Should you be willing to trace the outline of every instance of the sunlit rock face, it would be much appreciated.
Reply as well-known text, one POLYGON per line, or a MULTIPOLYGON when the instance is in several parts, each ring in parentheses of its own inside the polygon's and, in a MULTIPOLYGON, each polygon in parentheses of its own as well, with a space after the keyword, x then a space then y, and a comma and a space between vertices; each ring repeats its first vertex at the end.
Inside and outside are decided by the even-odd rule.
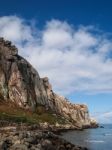
POLYGON ((30 109, 34 111, 38 105, 42 105, 47 109, 51 109, 54 113, 62 115, 64 117, 70 122, 75 125, 79 127, 85 126, 89 126, 90 124, 90 120, 87 106, 85 105, 79 105, 71 104, 65 97, 61 96, 58 95, 53 92, 51 84, 49 83, 49 79, 46 77, 41 79, 37 71, 33 68, 31 64, 25 60, 25 59, 18 55, 18 49, 14 46, 12 45, 10 41, 6 41, 2 38, 0 38, 0 94, 2 97, 2 99, 6 101, 9 100, 26 109, 30 109))

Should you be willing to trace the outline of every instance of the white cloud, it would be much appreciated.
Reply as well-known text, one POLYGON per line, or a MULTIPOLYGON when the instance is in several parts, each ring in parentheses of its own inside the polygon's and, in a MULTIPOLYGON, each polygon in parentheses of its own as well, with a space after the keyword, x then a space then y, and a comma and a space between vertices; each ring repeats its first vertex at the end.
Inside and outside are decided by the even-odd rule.
POLYGON ((0 17, 0 36, 2 36, 15 42, 21 42, 25 40, 29 40, 28 41, 32 39, 33 38, 32 35, 31 27, 27 25, 26 24, 23 19, 21 19, 15 16, 7 16, 3 17, 0 17))
POLYGON ((112 40, 105 35, 104 33, 100 34, 95 31, 95 27, 87 27, 79 26, 79 28, 76 28, 66 22, 64 22, 57 20, 52 20, 47 22, 43 30, 39 30, 36 26, 34 27, 25 20, 16 16, 6 16, 4 17, 0 17, 0 36, 4 36, 7 39, 12 41, 16 44, 19 49, 19 53, 24 57, 37 69, 41 77, 48 76, 52 84, 55 91, 62 94, 69 94, 76 91, 84 91, 88 93, 95 92, 101 93, 102 92, 112 92, 112 59, 109 54, 111 54, 112 50, 112 40))
POLYGON ((63 24, 59 21, 52 20, 52 21, 47 23, 45 30, 43 32, 43 45, 48 48, 53 48, 57 49, 55 48, 61 49, 59 48, 63 49, 67 47, 67 46, 71 46, 72 42, 73 42, 72 39, 72 35, 71 37, 72 32, 70 26, 65 22, 63 22, 63 24), (55 32, 55 37, 54 35, 55 32))
POLYGON ((112 123, 112 111, 109 111, 105 112, 100 112, 94 113, 93 117, 94 116, 93 118, 97 119, 97 122, 101 123, 110 124, 112 123))

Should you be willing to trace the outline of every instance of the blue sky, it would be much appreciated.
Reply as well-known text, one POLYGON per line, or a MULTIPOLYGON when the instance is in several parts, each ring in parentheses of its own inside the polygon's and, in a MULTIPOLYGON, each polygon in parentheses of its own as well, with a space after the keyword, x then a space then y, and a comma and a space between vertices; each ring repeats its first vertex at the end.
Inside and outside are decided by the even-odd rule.
POLYGON ((1 16, 6 15, 10 15, 14 14, 30 19, 36 18, 40 27, 47 21, 45 20, 49 20, 53 18, 61 20, 67 20, 69 23, 77 25, 81 24, 85 25, 89 25, 93 24, 98 26, 103 30, 107 31, 112 31, 111 25, 112 15, 111 16, 112 11, 111 9, 112 5, 112 1, 110 0, 107 1, 105 0, 61 0, 62 1, 58 0, 31 0, 33 1, 27 0, 29 1, 23 0, 13 0, 7 1, 9 0, 3 0, 5 1, 1 1, 0 10, 0 14, 1 16))
POLYGON ((35 67, 39 72, 41 76, 48 76, 50 80, 53 85, 55 91, 69 98, 72 102, 81 103, 86 103, 89 107, 91 114, 97 118, 101 122, 109 123, 112 122, 112 76, 111 78, 112 72, 111 66, 112 64, 112 19, 112 0, 105 1, 107 0, 63 0, 34 0, 30 1, 22 0, 5 0, 0 2, 0 36, 4 36, 5 38, 13 41, 17 45, 20 50, 19 53, 30 61, 35 67))

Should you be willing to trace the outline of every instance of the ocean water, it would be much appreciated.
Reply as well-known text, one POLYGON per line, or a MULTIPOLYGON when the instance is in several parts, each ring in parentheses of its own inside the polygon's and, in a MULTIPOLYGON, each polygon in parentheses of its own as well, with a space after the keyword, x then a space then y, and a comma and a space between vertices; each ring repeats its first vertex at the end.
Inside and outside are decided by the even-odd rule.
POLYGON ((108 124, 104 125, 103 124, 104 128, 91 129, 87 129, 83 131, 69 131, 65 133, 62 133, 62 137, 72 143, 78 145, 86 147, 90 150, 112 150, 112 124, 110 124, 106 125, 108 124))

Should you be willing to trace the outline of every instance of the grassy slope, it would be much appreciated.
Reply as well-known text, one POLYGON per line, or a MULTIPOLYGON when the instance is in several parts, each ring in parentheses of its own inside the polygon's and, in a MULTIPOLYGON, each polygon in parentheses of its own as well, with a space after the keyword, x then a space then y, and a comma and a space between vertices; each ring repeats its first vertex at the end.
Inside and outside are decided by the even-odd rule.
POLYGON ((65 120, 63 119, 59 116, 55 115, 51 112, 50 111, 46 111, 44 107, 43 106, 39 106, 37 107, 36 112, 32 112, 27 110, 25 110, 14 105, 10 103, 0 103, 0 120, 2 120, 14 122, 19 123, 23 122, 24 123, 37 124, 41 122, 47 122, 51 124, 55 124, 57 122, 61 124, 65 123, 65 120))

